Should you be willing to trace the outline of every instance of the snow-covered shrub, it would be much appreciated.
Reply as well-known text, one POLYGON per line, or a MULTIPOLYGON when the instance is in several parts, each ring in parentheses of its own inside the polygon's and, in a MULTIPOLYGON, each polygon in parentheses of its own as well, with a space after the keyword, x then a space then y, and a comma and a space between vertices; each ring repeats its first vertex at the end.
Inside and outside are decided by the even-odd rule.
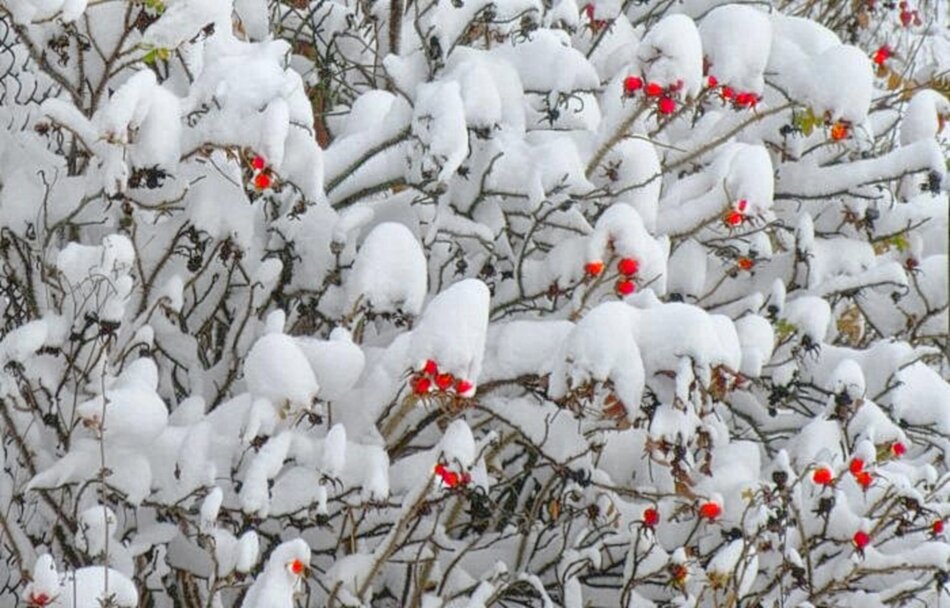
POLYGON ((314 0, 3 0, 0 9, 0 425, 3 441, 0 505, 0 606, 241 606, 248 608, 307 606, 934 606, 948 603, 950 490, 950 352, 948 348, 948 137, 950 66, 947 3, 936 0, 635 1, 444 0, 365 2, 314 0))

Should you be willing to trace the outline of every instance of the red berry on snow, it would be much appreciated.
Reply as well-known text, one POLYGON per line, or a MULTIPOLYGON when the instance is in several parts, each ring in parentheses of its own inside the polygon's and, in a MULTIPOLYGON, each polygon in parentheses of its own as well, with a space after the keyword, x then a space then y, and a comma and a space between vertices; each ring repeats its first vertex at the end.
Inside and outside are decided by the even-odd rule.
POLYGON ((636 288, 635 283, 629 280, 619 280, 616 285, 616 290, 618 294, 622 296, 626 296, 631 294, 635 292, 636 288))
POLYGON ((859 550, 863 550, 870 542, 870 536, 866 532, 858 530, 854 535, 852 541, 855 547, 859 550))
POLYGON ((710 520, 714 520, 721 514, 722 510, 719 504, 712 501, 701 504, 699 511, 700 517, 710 520))
POLYGON ((741 257, 737 260, 737 264, 739 268, 746 271, 751 270, 754 266, 754 262, 751 258, 745 257, 741 257))
POLYGON ((472 383, 468 381, 463 379, 459 379, 456 384, 456 392, 461 395, 466 396, 474 387, 472 383))
POLYGON ((298 559, 294 559, 290 564, 290 568, 291 572, 295 575, 301 575, 304 571, 304 565, 302 561, 298 559))
POLYGON ((626 95, 631 96, 637 91, 643 87, 643 83, 642 79, 636 76, 629 76, 624 80, 623 85, 624 91, 626 95))
POLYGON ((265 168, 266 163, 264 158, 260 155, 256 155, 252 160, 252 167, 256 170, 261 170, 265 168))
POLYGON ((718 81, 715 76, 710 75, 708 78, 707 83, 709 88, 714 88, 718 85, 718 81))
POLYGON ((894 456, 899 457, 903 456, 906 452, 906 447, 903 443, 899 442, 894 442, 891 446, 891 450, 894 456))
POLYGON ((586 273, 592 276, 599 276, 603 272, 604 268, 604 262, 597 260, 589 262, 585 265, 585 269, 586 273))
POLYGON ((737 210, 740 212, 744 213, 747 209, 748 205, 748 201, 745 199, 740 199, 737 204, 737 210))
POLYGON ((826 467, 821 467, 814 471, 812 478, 813 482, 818 485, 829 485, 832 483, 833 477, 831 470, 826 467))
POLYGON ((862 471, 855 475, 856 481, 862 488, 862 489, 866 490, 872 485, 873 481, 872 475, 867 471, 862 471))
POLYGON ((732 99, 735 95, 734 90, 730 87, 724 86, 721 91, 721 96, 725 99, 732 99))
POLYGON ((900 21, 903 27, 909 27, 913 19, 913 15, 910 11, 902 10, 900 14, 900 21))
POLYGON ((454 378, 452 374, 448 373, 438 374, 435 378, 435 382, 438 388, 443 391, 448 390, 454 383, 454 378))
POLYGON ((645 92, 647 96, 652 97, 657 97, 663 94, 663 87, 657 83, 653 82, 649 82, 646 86, 645 92))
POLYGON ((740 225, 744 221, 744 217, 742 213, 734 210, 727 213, 724 218, 725 223, 730 226, 735 227, 740 225))
POLYGON ((658 512, 655 508, 651 507, 646 509, 643 513, 643 521, 645 526, 650 527, 654 527, 658 524, 660 520, 660 516, 658 512))
POLYGON ((856 476, 862 472, 864 467, 864 461, 859 458, 853 458, 849 465, 849 469, 852 475, 856 476))
POLYGON ((623 258, 618 263, 618 271, 625 276, 630 276, 635 275, 638 271, 639 265, 638 261, 632 258, 623 258))
POLYGON ((412 387, 413 393, 420 396, 425 395, 430 391, 432 385, 431 380, 425 377, 419 377, 414 380, 412 387))
POLYGON ((263 190, 269 188, 271 184, 271 180, 270 176, 266 173, 260 173, 254 177, 254 182, 256 189, 263 190))
POLYGON ((934 521, 931 527, 931 530, 934 536, 942 535, 945 529, 945 524, 942 518, 934 521))
POLYGON ((423 369, 424 373, 430 376, 434 376, 438 374, 438 368, 437 363, 433 360, 427 360, 424 365, 423 369))
POLYGON ((587 4, 584 8, 585 13, 589 19, 593 20, 595 12, 594 6, 591 4, 587 4))
POLYGON ((672 98, 663 96, 658 103, 658 111, 662 114, 667 115, 671 114, 675 111, 676 107, 676 102, 672 98))

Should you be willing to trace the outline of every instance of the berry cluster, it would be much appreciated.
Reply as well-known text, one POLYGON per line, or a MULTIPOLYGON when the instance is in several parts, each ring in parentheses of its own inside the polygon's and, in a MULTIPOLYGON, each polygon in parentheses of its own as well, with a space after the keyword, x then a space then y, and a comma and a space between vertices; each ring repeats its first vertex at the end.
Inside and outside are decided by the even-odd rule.
POLYGON ((254 173, 254 179, 253 179, 255 188, 262 191, 267 189, 271 186, 272 178, 269 169, 267 169, 265 159, 259 155, 255 155, 250 163, 254 173))
POLYGON ((864 468, 865 464, 863 460, 859 458, 853 458, 849 465, 849 470, 855 480, 862 488, 865 492, 873 484, 873 478, 871 473, 864 468))
POLYGON ((647 98, 656 99, 657 108, 657 112, 662 115, 669 115, 675 112, 677 105, 675 98, 676 94, 683 88, 683 83, 680 79, 675 83, 664 88, 663 86, 655 82, 644 83, 643 79, 637 76, 629 76, 623 80, 623 89, 625 97, 632 97, 642 90, 647 98))
POLYGON ((736 110, 754 109, 761 99, 761 96, 753 92, 738 91, 727 85, 720 86, 718 80, 715 76, 710 75, 707 79, 707 88, 713 90, 718 89, 719 96, 725 104, 730 105, 736 110))
MULTIPOLYGON (((621 296, 625 296, 633 294, 636 290, 636 284, 632 278, 639 272, 639 263, 636 259, 629 257, 624 257, 618 261, 617 265, 618 277, 615 287, 617 294, 621 296)), ((592 277, 600 276, 603 272, 605 267, 604 262, 600 260, 595 260, 585 264, 585 270, 586 274, 592 277)))
POLYGON ((457 379, 450 373, 445 372, 440 373, 437 363, 432 360, 427 360, 412 380, 411 385, 413 393, 418 396, 425 396, 433 392, 447 393, 451 391, 460 396, 468 398, 474 395, 475 386, 469 381, 461 378, 457 379))

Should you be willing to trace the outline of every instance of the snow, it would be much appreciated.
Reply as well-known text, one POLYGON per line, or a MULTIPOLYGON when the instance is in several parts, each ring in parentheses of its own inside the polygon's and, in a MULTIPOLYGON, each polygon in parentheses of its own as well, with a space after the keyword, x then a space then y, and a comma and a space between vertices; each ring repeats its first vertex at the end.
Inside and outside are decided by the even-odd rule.
POLYGON ((639 71, 647 82, 656 82, 665 88, 682 81, 685 94, 695 97, 703 86, 703 49, 699 31, 691 18, 681 14, 674 14, 665 17, 649 29, 637 48, 637 59, 639 63, 639 71))
POLYGON ((368 306, 375 312, 394 312, 399 310, 412 315, 418 315, 422 308, 427 291, 427 261, 421 246, 409 229, 400 223, 384 222, 375 226, 363 241, 353 267, 351 277, 347 285, 351 305, 362 304, 368 306))
POLYGON ((918 141, 935 138, 939 131, 941 123, 940 117, 950 117, 950 102, 946 97, 935 91, 926 89, 916 92, 905 108, 900 124, 900 142, 903 147, 918 141))
POLYGON ((254 581, 250 587, 241 604, 241 608, 292 608, 294 604, 294 596, 300 585, 300 577, 292 572, 288 565, 295 560, 300 560, 305 566, 310 564, 310 548, 303 539, 299 538, 282 543, 273 550, 262 572, 254 581))
POLYGON ((425 5, 176 0, 127 4, 78 0, 9 0, 0 61, 0 413, 5 441, 0 479, 0 559, 6 566, 0 605, 100 607, 107 595, 117 607, 195 601, 210 608, 382 604, 461 608, 515 601, 534 606, 891 605, 939 605, 946 594, 930 582, 945 569, 950 398, 946 341, 950 295, 945 78, 950 60, 947 7, 842 4, 840 12, 801 0, 769 5, 700 0, 676 2, 454 0, 425 5), (814 479, 819 466, 831 469, 833 484, 814 479), (859 529, 872 537, 862 550, 853 540, 859 529), (661 97, 676 104, 672 116, 660 112, 661 97))
POLYGON ((605 303, 593 309, 582 318, 564 341, 559 359, 552 373, 550 390, 553 397, 561 398, 590 381, 603 383, 609 380, 613 385, 617 398, 627 406, 627 414, 632 417, 634 413, 631 409, 639 403, 644 387, 644 372, 641 353, 634 339, 631 308, 621 303, 605 303))
POLYGON ((258 340, 248 354, 245 364, 244 373, 248 388, 253 395, 268 399, 273 406, 278 409, 287 407, 291 410, 308 410, 319 390, 319 386, 306 356, 297 345, 292 337, 282 334, 266 334, 258 340))
POLYGON ((846 120, 856 125, 865 121, 873 94, 873 74, 871 62, 864 51, 852 45, 839 45, 828 49, 813 58, 810 74, 811 87, 806 97, 816 114, 822 115, 828 112, 831 121, 846 120))
POLYGON ((764 78, 772 43, 772 29, 768 14, 753 7, 741 4, 729 4, 716 7, 703 18, 699 25, 703 52, 709 64, 709 73, 715 76, 719 84, 730 86, 737 90, 762 94, 765 85, 764 78))
POLYGON ((490 294, 486 285, 479 280, 465 279, 447 288, 430 301, 411 336, 410 349, 411 367, 418 367, 418 363, 431 359, 437 362, 439 369, 476 384, 481 371, 487 332, 490 294))

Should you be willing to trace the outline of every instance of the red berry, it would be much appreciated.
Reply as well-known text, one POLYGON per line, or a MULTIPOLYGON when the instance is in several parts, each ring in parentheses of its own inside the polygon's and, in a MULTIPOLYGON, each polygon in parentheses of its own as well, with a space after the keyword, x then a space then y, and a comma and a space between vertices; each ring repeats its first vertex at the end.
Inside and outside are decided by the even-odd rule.
POLYGON ((737 260, 737 264, 740 269, 747 271, 751 270, 754 266, 754 262, 751 258, 745 257, 741 257, 737 260))
POLYGON ((725 99, 732 99, 735 95, 734 90, 730 87, 724 86, 721 91, 721 96, 725 99))
POLYGON ((658 103, 658 109, 659 113, 666 115, 672 114, 676 108, 676 102, 672 98, 663 96, 658 103))
POLYGON ((255 187, 260 190, 263 190, 269 188, 271 184, 271 180, 270 176, 266 173, 260 173, 255 176, 254 181, 255 187))
POLYGON ((31 593, 28 599, 28 604, 32 606, 36 606, 41 607, 45 606, 51 602, 50 598, 47 594, 43 593, 31 593))
POLYGON ((643 521, 645 526, 650 527, 654 527, 658 524, 660 520, 660 516, 658 512, 655 508, 650 507, 646 509, 643 513, 643 521))
POLYGON ((892 53, 891 48, 887 45, 883 45, 875 51, 872 58, 874 63, 878 65, 882 65, 891 57, 892 53))
POLYGON ((736 95, 735 100, 736 105, 743 107, 754 107, 758 101, 758 97, 753 93, 744 92, 736 95))
POLYGON ((867 471, 860 471, 856 476, 856 481, 862 488, 862 489, 866 490, 872 485, 873 481, 872 475, 867 471))
POLYGON ((593 20, 595 12, 594 6, 591 4, 587 4, 584 8, 585 13, 589 19, 593 20))
POLYGON ((719 504, 713 501, 709 501, 700 505, 699 512, 700 517, 710 520, 714 520, 721 514, 722 510, 719 504))
POLYGON ((641 89, 643 85, 642 79, 636 76, 630 76, 624 79, 623 85, 624 91, 626 95, 631 96, 637 91, 641 89))
POLYGON ((418 377, 413 381, 412 386, 413 393, 420 396, 428 394, 431 389, 431 380, 425 377, 418 377))
POLYGON ((859 550, 863 550, 870 542, 870 536, 866 532, 858 530, 854 535, 852 541, 855 547, 859 550))
POLYGON ((847 124, 840 121, 833 124, 830 131, 831 140, 835 141, 839 141, 845 139, 849 134, 849 128, 847 124))
POLYGON ((853 458, 849 465, 849 469, 852 475, 856 476, 862 472, 865 464, 863 460, 859 458, 853 458))
POLYGON ((707 83, 709 88, 714 88, 718 85, 718 81, 715 76, 710 75, 708 78, 707 83))
POLYGON ((586 273, 592 276, 599 276, 603 272, 604 268, 604 263, 599 260, 589 262, 585 265, 585 269, 586 273))
POLYGON ((737 204, 737 210, 740 212, 744 213, 747 209, 748 205, 748 201, 745 199, 740 199, 737 204))
POLYGON ((454 378, 452 374, 448 373, 441 373, 443 374, 438 374, 435 378, 436 385, 440 390, 445 391, 449 389, 454 383, 454 378))
POLYGON ((635 292, 636 288, 635 283, 629 280, 619 280, 616 285, 616 290, 618 294, 622 296, 626 296, 631 294, 635 292))
POLYGON ((934 521, 931 527, 931 530, 934 536, 942 535, 945 529, 945 524, 942 518, 934 521))
POLYGON ((463 379, 459 379, 456 384, 456 392, 461 395, 466 396, 474 387, 472 383, 468 381, 463 379))
POLYGON ((829 485, 832 483, 833 477, 831 470, 826 467, 822 467, 815 470, 812 476, 813 482, 818 485, 829 485))
POLYGON ((635 275, 638 271, 639 265, 638 261, 632 258, 623 258, 618 263, 618 271, 625 276, 630 276, 635 275))
POLYGON ((735 227, 740 225, 744 222, 744 217, 742 213, 734 210, 727 213, 724 218, 725 223, 730 226, 735 227))
POLYGON ((430 376, 434 376, 438 374, 438 367, 435 361, 430 359, 426 361, 424 365, 423 370, 425 374, 430 376))
POLYGON ((657 83, 653 82, 649 82, 646 86, 645 92, 647 96, 652 97, 659 97, 663 92, 663 87, 657 83))
POLYGON ((891 446, 891 450, 894 456, 899 457, 903 456, 906 452, 906 447, 903 443, 899 442, 894 442, 891 446))
POLYGON ((260 155, 256 155, 252 160, 252 167, 256 170, 261 170, 265 168, 266 163, 264 158, 260 155))
POLYGON ((900 21, 903 27, 909 27, 913 19, 913 14, 903 9, 900 14, 900 21))

